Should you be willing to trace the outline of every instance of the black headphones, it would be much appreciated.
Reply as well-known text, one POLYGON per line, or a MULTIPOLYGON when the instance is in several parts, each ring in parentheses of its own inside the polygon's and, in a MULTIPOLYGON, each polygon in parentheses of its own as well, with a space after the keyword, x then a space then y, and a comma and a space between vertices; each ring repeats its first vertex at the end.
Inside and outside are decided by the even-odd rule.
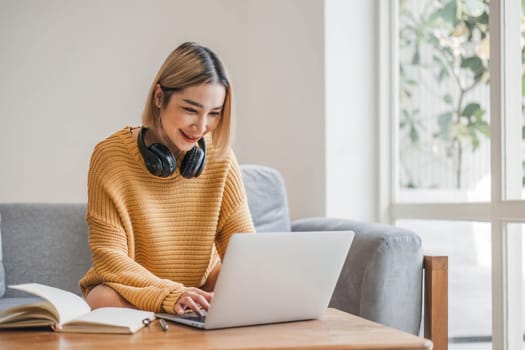
MULTIPOLYGON (((144 136, 149 128, 141 127, 137 140, 139 150, 144 160, 145 165, 151 174, 160 177, 169 177, 175 172, 177 163, 176 157, 165 145, 158 143, 151 144, 149 147, 145 145, 144 136)), ((199 147, 195 146, 185 154, 180 167, 180 174, 185 178, 190 179, 200 176, 205 166, 206 154, 206 147, 204 138, 200 138, 198 142, 199 147)))

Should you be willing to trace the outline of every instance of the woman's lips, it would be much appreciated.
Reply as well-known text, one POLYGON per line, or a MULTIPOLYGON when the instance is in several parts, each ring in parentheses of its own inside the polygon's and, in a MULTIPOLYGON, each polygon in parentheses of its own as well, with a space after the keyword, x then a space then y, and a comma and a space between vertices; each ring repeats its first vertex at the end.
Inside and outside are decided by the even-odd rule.
POLYGON ((191 142, 192 143, 197 142, 200 138, 200 136, 195 136, 197 137, 190 136, 185 133, 182 130, 180 131, 183 137, 187 142, 191 142))

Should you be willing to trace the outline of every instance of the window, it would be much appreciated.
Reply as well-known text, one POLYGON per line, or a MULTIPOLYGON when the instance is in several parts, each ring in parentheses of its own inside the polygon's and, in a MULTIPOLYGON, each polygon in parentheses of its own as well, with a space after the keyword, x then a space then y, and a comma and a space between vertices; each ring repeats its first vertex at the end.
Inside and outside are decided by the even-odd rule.
POLYGON ((380 46, 383 53, 380 58, 381 132, 389 141, 380 146, 381 178, 381 210, 383 220, 413 229, 422 236, 425 251, 439 248, 438 253, 448 255, 450 260, 449 349, 524 349, 523 268, 523 225, 525 221, 524 181, 525 177, 524 77, 523 73, 525 20, 521 10, 522 3, 516 0, 398 0, 391 2, 380 2, 380 46), (469 303, 478 320, 466 320, 463 308, 469 303), (471 299, 465 301, 464 288, 472 288, 471 299))
POLYGON ((491 304, 491 247, 490 224, 482 222, 420 220, 398 220, 395 224, 418 233, 422 240, 425 255, 447 255, 449 267, 449 328, 450 350, 462 349, 465 344, 469 344, 477 349, 490 349, 492 335, 491 304))
POLYGON ((489 122, 490 98, 488 61, 489 57, 488 4, 482 0, 469 2, 472 6, 461 6, 462 2, 433 0, 400 0, 399 16, 399 200, 409 202, 456 202, 486 201, 490 199, 490 137, 489 122))

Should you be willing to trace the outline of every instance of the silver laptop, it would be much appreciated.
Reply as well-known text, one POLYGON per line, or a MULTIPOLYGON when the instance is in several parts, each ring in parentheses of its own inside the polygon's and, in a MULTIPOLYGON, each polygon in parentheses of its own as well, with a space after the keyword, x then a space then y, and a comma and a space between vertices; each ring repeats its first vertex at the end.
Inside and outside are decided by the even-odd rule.
POLYGON ((322 232, 287 232, 244 234, 236 234, 231 237, 208 312, 203 317, 192 312, 179 316, 174 314, 156 313, 157 317, 203 329, 212 329, 303 320, 320 318, 327 308, 354 236, 352 231, 324 231, 322 232))

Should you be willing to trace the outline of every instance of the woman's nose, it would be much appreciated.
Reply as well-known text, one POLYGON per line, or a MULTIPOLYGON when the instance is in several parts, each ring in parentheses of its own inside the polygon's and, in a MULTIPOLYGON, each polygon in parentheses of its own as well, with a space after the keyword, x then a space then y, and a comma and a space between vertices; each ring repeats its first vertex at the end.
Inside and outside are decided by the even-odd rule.
POLYGON ((206 131, 207 121, 207 117, 205 116, 198 116, 197 120, 194 122, 194 126, 201 134, 205 132, 206 131))

